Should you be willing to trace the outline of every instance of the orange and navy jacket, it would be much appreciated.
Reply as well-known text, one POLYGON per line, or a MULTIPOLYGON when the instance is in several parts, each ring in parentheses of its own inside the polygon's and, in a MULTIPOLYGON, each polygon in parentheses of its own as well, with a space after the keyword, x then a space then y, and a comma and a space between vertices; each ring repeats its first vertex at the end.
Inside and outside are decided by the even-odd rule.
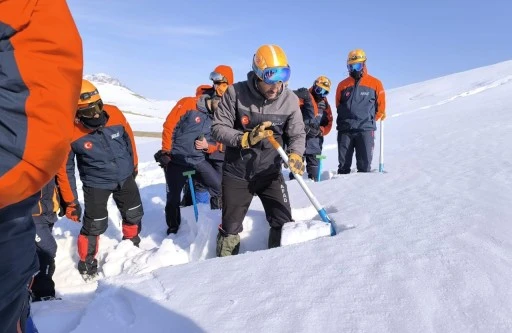
POLYGON ((332 113, 329 103, 325 97, 317 100, 312 93, 312 88, 309 89, 310 99, 307 101, 299 97, 299 103, 301 110, 305 127, 306 133, 309 134, 309 128, 314 128, 319 129, 322 134, 322 137, 306 135, 306 147, 305 154, 321 154, 323 141, 323 137, 329 133, 331 129, 333 120, 332 113))
POLYGON ((0 209, 34 195, 54 176, 65 157, 66 147, 70 143, 76 105, 81 85, 83 65, 81 39, 65 1, 0 0, 0 177, 0 209))
POLYGON ((382 84, 380 80, 368 74, 365 66, 362 77, 357 82, 350 76, 339 83, 336 91, 337 123, 337 130, 342 132, 376 130, 376 119, 380 119, 385 113, 385 92, 382 84))
POLYGON ((122 112, 116 106, 104 104, 104 109, 108 118, 106 124, 98 129, 92 130, 82 125, 80 121, 76 120, 71 143, 67 160, 61 167, 57 175, 57 182, 64 202, 68 204, 77 200, 75 173, 75 158, 81 181, 84 186, 88 187, 113 190, 124 182, 134 171, 138 163, 138 158, 133 133, 131 128, 122 112))
POLYGON ((60 200, 58 191, 54 177, 52 180, 41 189, 39 199, 37 203, 32 210, 32 216, 41 216, 45 218, 50 223, 55 223, 57 220, 57 214, 60 208, 60 200))
POLYGON ((205 153, 215 152, 216 148, 216 144, 212 143, 211 134, 212 115, 209 111, 206 105, 207 95, 204 94, 198 97, 185 97, 178 101, 169 114, 164 122, 162 136, 162 150, 171 153, 171 161, 177 164, 183 165, 194 166, 205 159, 205 153), (210 144, 207 152, 195 148, 195 140, 202 136, 205 137, 210 144))

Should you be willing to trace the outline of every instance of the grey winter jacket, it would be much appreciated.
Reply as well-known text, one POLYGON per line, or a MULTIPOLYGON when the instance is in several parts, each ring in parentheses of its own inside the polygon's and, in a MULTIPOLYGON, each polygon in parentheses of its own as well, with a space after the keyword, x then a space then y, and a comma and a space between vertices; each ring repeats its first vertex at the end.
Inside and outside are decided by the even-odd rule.
POLYGON ((241 138, 244 132, 249 132, 259 124, 265 121, 271 121, 275 139, 282 145, 285 141, 288 151, 303 155, 305 148, 305 141, 306 137, 302 115, 299 105, 298 97, 292 91, 285 87, 276 99, 268 100, 256 89, 256 75, 252 71, 248 73, 246 81, 239 82, 229 87, 223 96, 218 109, 214 116, 212 127, 212 137, 226 146, 224 173, 243 179, 250 180, 274 175, 280 172, 282 160, 268 140, 264 140, 249 149, 241 149, 241 138))

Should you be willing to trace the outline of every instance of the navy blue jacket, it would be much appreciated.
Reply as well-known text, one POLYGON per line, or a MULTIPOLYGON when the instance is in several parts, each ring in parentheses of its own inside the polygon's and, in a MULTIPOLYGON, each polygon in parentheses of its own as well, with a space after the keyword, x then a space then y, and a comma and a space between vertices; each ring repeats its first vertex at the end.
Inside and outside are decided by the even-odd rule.
POLYGON ((110 105, 104 105, 104 110, 107 115, 108 119, 105 125, 93 130, 87 128, 80 122, 76 120, 71 147, 66 163, 62 166, 57 175, 57 180, 64 202, 69 203, 77 200, 75 173, 75 158, 81 180, 84 186, 88 187, 113 190, 124 182, 134 171, 138 162, 137 154, 132 130, 121 111, 117 107, 110 105))

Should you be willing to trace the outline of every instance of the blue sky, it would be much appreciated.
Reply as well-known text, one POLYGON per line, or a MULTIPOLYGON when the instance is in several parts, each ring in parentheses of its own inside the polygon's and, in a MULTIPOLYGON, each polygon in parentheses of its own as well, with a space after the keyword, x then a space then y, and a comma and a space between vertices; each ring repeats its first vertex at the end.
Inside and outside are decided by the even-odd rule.
POLYGON ((381 79, 386 89, 393 88, 453 73, 512 59, 512 24, 510 20, 512 1, 505 0, 471 1, 453 0, 407 1, 403 0, 352 2, 332 0, 298 1, 189 0, 180 2, 168 0, 107 0, 67 0, 82 37, 85 61, 84 74, 104 72, 117 78, 132 90, 152 99, 177 99, 195 94, 195 87, 208 81, 209 73, 219 64, 231 65, 234 70, 235 81, 245 80, 254 52, 261 44, 278 44, 286 51, 292 71, 290 88, 309 87, 318 75, 327 75, 335 85, 346 76, 346 56, 351 49, 362 48, 367 52, 369 73, 381 79))

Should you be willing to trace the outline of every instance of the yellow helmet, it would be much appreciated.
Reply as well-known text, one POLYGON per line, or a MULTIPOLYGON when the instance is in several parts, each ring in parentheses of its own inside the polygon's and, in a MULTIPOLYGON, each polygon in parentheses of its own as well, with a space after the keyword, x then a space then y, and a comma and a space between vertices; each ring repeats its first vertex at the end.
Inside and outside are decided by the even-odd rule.
POLYGON ((253 57, 252 68, 258 78, 269 84, 274 84, 278 82, 282 82, 286 83, 289 79, 291 73, 286 54, 279 45, 267 44, 259 47, 253 57))
POLYGON ((329 92, 331 87, 331 83, 330 79, 325 76, 320 76, 314 81, 314 85, 321 88, 325 89, 328 93, 329 92))
POLYGON ((350 51, 347 58, 347 65, 350 65, 356 63, 361 63, 366 61, 367 59, 364 50, 360 49, 356 49, 351 51, 350 51))
POLYGON ((78 108, 84 107, 101 100, 101 98, 97 89, 90 81, 83 79, 79 98, 78 103, 78 108))

